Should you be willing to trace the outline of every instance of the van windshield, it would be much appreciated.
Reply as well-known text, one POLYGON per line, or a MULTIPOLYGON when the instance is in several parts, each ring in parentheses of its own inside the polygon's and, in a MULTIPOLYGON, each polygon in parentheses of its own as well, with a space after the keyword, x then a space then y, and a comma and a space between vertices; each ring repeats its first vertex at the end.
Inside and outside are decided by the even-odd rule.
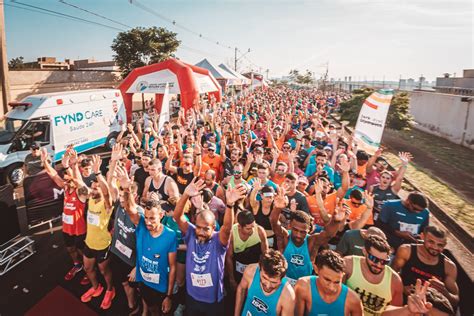
POLYGON ((6 120, 0 121, 0 144, 2 144, 9 143, 13 138, 15 134, 15 133, 28 121, 24 120, 9 118, 4 119, 6 120))

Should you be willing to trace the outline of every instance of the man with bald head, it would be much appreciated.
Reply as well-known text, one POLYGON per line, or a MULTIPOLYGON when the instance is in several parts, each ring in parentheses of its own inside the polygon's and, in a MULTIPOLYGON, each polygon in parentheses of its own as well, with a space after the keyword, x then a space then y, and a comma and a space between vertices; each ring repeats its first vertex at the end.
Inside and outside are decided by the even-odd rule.
POLYGON ((184 207, 189 199, 201 195, 206 185, 203 180, 192 181, 186 188, 176 207, 173 216, 184 236, 184 240, 187 246, 186 259, 186 287, 187 291, 186 302, 187 315, 225 315, 223 300, 225 256, 228 248, 234 217, 234 205, 238 200, 245 198, 247 189, 243 186, 239 185, 226 191, 226 208, 222 227, 219 232, 215 232, 215 216, 210 210, 203 210, 196 216, 195 225, 187 221, 184 214, 184 207))

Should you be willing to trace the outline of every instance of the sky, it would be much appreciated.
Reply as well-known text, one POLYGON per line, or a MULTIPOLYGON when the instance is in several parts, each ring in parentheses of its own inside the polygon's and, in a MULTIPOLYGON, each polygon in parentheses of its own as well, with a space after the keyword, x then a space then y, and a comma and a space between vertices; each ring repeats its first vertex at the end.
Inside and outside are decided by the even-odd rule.
POLYGON ((337 79, 351 76, 353 80, 396 80, 400 78, 418 78, 422 73, 429 81, 446 73, 462 76, 462 69, 474 68, 474 18, 473 1, 469 0, 295 0, 54 0, 0 0, 4 2, 7 49, 8 59, 23 56, 26 61, 32 61, 41 56, 53 56, 57 58, 111 60, 113 55, 110 45, 118 33, 137 26, 148 27, 153 26, 164 27, 175 32, 182 43, 176 54, 183 61, 194 64, 205 58, 217 64, 226 63, 233 66, 234 56, 234 47, 238 47, 238 68, 241 72, 250 70, 263 71, 268 69, 270 78, 287 75, 293 69, 313 71, 318 78, 328 69, 329 78, 337 79), (107 26, 84 23, 65 18, 25 10, 38 10, 21 4, 27 4, 100 23, 107 26), (105 19, 70 6, 60 1, 74 5, 109 19, 105 19))

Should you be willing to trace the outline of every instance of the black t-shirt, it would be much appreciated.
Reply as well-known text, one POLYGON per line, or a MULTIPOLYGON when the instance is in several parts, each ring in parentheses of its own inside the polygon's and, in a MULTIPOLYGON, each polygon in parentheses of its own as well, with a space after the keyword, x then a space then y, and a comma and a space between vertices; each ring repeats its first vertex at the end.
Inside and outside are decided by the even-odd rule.
POLYGON ((149 173, 145 171, 143 167, 141 167, 137 169, 134 174, 134 181, 138 183, 137 184, 138 190, 137 189, 138 196, 140 196, 141 198, 144 188, 145 181, 149 175, 149 173))
POLYGON ((388 200, 399 199, 398 195, 397 195, 392 191, 392 187, 390 186, 386 189, 385 190, 381 190, 378 185, 373 187, 374 208, 373 209, 373 221, 377 221, 382 208, 383 203, 388 200))
POLYGON ((174 176, 174 178, 177 184, 179 191, 180 194, 183 194, 186 188, 193 179, 194 177, 194 172, 191 172, 186 174, 181 167, 177 167, 177 172, 174 176))
POLYGON ((297 191, 296 192, 293 196, 288 195, 288 201, 292 202, 290 201, 294 198, 297 204, 297 209, 300 210, 304 211, 304 212, 309 214, 309 207, 306 198, 301 192, 297 191))

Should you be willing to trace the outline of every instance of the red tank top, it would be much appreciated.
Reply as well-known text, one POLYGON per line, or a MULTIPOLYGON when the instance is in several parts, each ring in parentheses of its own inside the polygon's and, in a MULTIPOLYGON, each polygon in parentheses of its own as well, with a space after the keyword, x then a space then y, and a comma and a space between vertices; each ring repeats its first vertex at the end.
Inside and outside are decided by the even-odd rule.
POLYGON ((85 206, 86 204, 80 201, 77 194, 75 189, 71 194, 65 188, 64 195, 64 205, 62 217, 63 223, 63 232, 72 235, 82 235, 86 233, 86 223, 84 217, 85 206))

